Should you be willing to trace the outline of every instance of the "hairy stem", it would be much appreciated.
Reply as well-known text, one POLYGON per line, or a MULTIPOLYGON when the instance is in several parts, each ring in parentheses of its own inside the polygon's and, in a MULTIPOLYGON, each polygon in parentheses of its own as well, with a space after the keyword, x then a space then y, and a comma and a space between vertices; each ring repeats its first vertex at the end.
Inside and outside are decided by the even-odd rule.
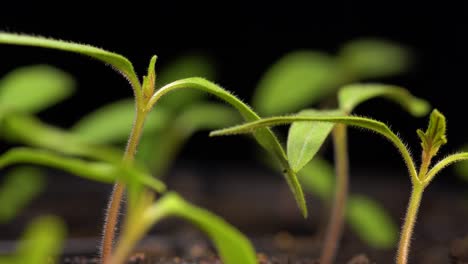
MULTIPOLYGON (((124 184, 118 181, 114 186, 113 191, 109 200, 106 214, 102 241, 101 246, 101 264, 107 264, 110 258, 112 252, 116 229, 118 222, 118 218, 125 188, 124 184)), ((133 162, 136 151, 142 132, 147 111, 141 111, 137 109, 137 113, 135 119, 123 158, 123 162, 133 162)))
POLYGON ((337 182, 335 190, 335 196, 330 219, 320 260, 320 264, 328 264, 333 263, 340 239, 341 238, 348 193, 349 170, 348 161, 347 138, 347 129, 345 124, 337 124, 333 131, 333 137, 337 182))
POLYGON ((398 264, 408 264, 408 257, 411 240, 412 235, 417 216, 417 215, 424 189, 424 186, 421 184, 413 184, 412 194, 411 195, 406 215, 404 224, 401 232, 399 245, 397 253, 396 262, 398 264))

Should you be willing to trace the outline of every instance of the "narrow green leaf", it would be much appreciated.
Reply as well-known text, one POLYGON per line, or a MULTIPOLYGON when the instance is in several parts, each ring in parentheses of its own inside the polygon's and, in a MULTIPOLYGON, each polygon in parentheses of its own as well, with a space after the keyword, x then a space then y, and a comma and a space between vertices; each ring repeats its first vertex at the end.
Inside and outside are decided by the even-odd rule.
MULTIPOLYGON (((151 99, 147 106, 150 110, 156 102, 163 96, 171 91, 183 89, 194 89, 203 91, 218 97, 237 109, 242 116, 247 121, 255 121, 261 118, 248 106, 236 97, 219 86, 202 78, 188 78, 182 80, 176 81, 165 86, 158 90, 151 99)), ((277 158, 283 169, 285 178, 289 186, 304 217, 307 217, 307 207, 302 189, 296 175, 290 166, 285 153, 280 143, 272 131, 268 128, 264 128, 254 132, 254 136, 259 144, 277 158)))
POLYGON ((441 146, 447 143, 446 132, 446 123, 445 116, 436 109, 431 112, 429 124, 427 130, 424 132, 418 128, 417 133, 421 140, 421 144, 423 151, 431 157, 435 156, 441 146))
POLYGON ((258 129, 262 129, 266 127, 289 124, 294 122, 317 121, 324 122, 341 123, 350 126, 364 128, 375 132, 385 137, 398 149, 406 164, 410 174, 412 181, 419 181, 413 160, 405 144, 401 140, 388 126, 381 122, 368 118, 352 116, 332 117, 321 116, 319 117, 293 115, 291 116, 275 117, 267 118, 240 125, 211 132, 209 136, 216 136, 240 134, 251 133, 258 129))
POLYGON ((14 148, 1 155, 0 156, 0 169, 15 164, 26 163, 45 166, 63 170, 84 178, 96 181, 108 183, 113 183, 117 180, 122 178, 123 180, 128 182, 137 180, 139 182, 162 193, 165 189, 165 185, 163 183, 149 175, 136 169, 123 164, 119 165, 114 165, 109 163, 85 161, 75 158, 67 157, 59 155, 53 152, 28 148, 14 148))
POLYGON ((138 158, 145 160, 149 167, 151 172, 158 176, 164 173, 183 145, 193 133, 202 130, 209 130, 228 126, 234 124, 240 120, 239 114, 233 109, 227 106, 215 103, 201 102, 187 106, 181 113, 180 112, 166 128, 161 130, 156 133, 147 133, 146 137, 142 138, 138 153, 138 158))
POLYGON ((28 113, 37 113, 57 103, 71 95, 74 89, 75 84, 73 78, 68 74, 60 70, 50 66, 44 65, 37 65, 18 68, 9 73, 0 80, 0 102, 1 108, 5 111, 16 111, 28 113))
POLYGON ((407 70, 410 65, 410 54, 408 50, 402 46, 392 42, 375 39, 359 39, 344 45, 339 53, 339 59, 346 71, 356 79, 375 78, 380 78, 401 73, 407 70))
MULTIPOLYGON (((131 130, 135 116, 135 105, 133 99, 125 99, 104 106, 85 116, 72 127, 71 131, 85 141, 91 143, 102 144, 117 143, 121 143, 126 141, 131 130)), ((162 129, 169 120, 169 113, 162 107, 158 107, 148 114, 145 124, 144 133, 152 133, 153 131, 162 129)))
POLYGON ((5 223, 10 221, 32 200, 38 196, 45 186, 45 180, 40 170, 28 167, 21 167, 13 170, 4 175, 4 179, 2 184, 0 187, 0 223, 5 223))
MULTIPOLYGON (((289 130, 287 145, 287 153, 289 161, 293 170, 296 172, 300 171, 315 155, 318 151, 334 127, 334 124, 329 122, 298 122, 292 124, 289 130)), ((339 110, 317 110, 309 109, 299 112, 299 115, 304 116, 341 116, 345 114, 339 110)))
POLYGON ((422 116, 427 114, 430 109, 430 104, 425 100, 415 97, 407 90, 403 88, 391 85, 377 84, 351 84, 340 89, 338 96, 340 109, 350 113, 360 104, 370 99, 378 97, 383 97, 391 100, 399 104, 410 113, 415 116, 422 116))
POLYGON ((263 115, 271 115, 297 111, 310 104, 316 103, 326 96, 334 92, 337 84, 339 83, 339 76, 334 59, 324 54, 311 51, 295 51, 286 55, 274 64, 264 75, 260 81, 253 98, 253 106, 263 115))
POLYGON ((334 192, 335 180, 335 175, 333 166, 319 156, 315 156, 312 160, 303 167, 299 173, 298 176, 300 183, 304 186, 304 190, 317 195, 321 199, 327 201, 331 201, 334 192))
POLYGON ((356 234, 365 242, 375 248, 386 249, 392 248, 396 245, 398 238, 398 227, 382 206, 373 200, 361 195, 351 195, 349 201, 346 217, 349 224, 356 234))
POLYGON ((10 142, 19 143, 37 148, 42 148, 59 152, 64 154, 111 162, 120 162, 122 155, 121 151, 103 146, 93 145, 87 142, 75 135, 64 130, 44 123, 32 116, 18 114, 8 114, 0 127, 0 137, 10 142))
POLYGON ((85 55, 101 61, 111 66, 125 77, 131 84, 137 98, 141 98, 141 86, 138 78, 130 61, 121 55, 111 52, 89 45, 76 43, 60 40, 51 39, 37 36, 24 35, 2 32, 0 30, 0 44, 5 44, 29 46, 39 47, 60 50, 85 55))
MULTIPOLYGON (((217 71, 214 62, 209 57, 198 54, 185 54, 171 61, 162 68, 158 74, 157 83, 159 87, 178 80, 191 77, 202 77, 209 80, 215 80, 217 71)), ((205 95, 202 92, 193 90, 184 90, 177 93, 167 95, 159 104, 169 108, 169 109, 178 110, 187 105, 200 100, 205 95)))
POLYGON ((66 229, 64 223, 58 218, 51 216, 43 216, 34 220, 27 228, 19 244, 15 258, 15 263, 56 263, 58 257, 62 249, 62 247, 66 234, 66 229))
POLYGON ((249 240, 245 236, 232 226, 219 217, 208 211, 192 205, 175 193, 168 193, 144 213, 144 217, 145 221, 149 227, 159 220, 166 217, 174 216, 182 218, 194 224, 209 236, 217 249, 224 264, 253 264, 257 263, 255 251, 249 240))

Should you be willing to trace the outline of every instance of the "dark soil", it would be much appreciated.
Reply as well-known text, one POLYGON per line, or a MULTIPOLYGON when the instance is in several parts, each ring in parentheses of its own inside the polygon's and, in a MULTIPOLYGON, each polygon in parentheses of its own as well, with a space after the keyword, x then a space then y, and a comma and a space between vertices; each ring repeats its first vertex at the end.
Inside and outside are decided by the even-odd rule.
MULTIPOLYGON (((220 171, 210 171, 215 176, 208 179, 199 176, 206 173, 189 170, 179 170, 176 177, 169 177, 170 188, 179 192, 188 200, 217 213, 251 237, 257 251, 260 263, 299 263, 303 264, 318 263, 321 247, 324 227, 328 218, 328 211, 325 205, 312 195, 307 196, 310 212, 309 220, 302 218, 286 186, 280 177, 273 175, 252 175, 243 171, 221 171, 225 175, 219 176, 220 171)), ((14 243, 8 242, 17 238, 31 217, 45 213, 57 214, 65 219, 69 228, 69 239, 61 263, 97 263, 96 255, 103 214, 110 186, 92 183, 75 178, 60 175, 50 177, 49 190, 30 206, 13 224, 0 226, 0 252, 12 252, 14 243)), ((410 253, 410 264, 468 264, 468 184, 461 181, 449 182, 436 179, 424 195, 417 222, 410 253)), ((168 219, 158 224, 152 231, 150 236, 139 245, 129 263, 162 263, 166 264, 199 263, 207 264, 220 263, 211 244, 191 226, 177 219, 168 219)), ((366 172, 358 174, 363 176, 353 176, 351 192, 367 195, 381 202, 389 211, 399 225, 404 216, 410 189, 410 182, 405 175, 392 175, 376 180, 375 175, 366 172)), ((346 227, 338 254, 336 263, 384 263, 394 263, 395 248, 384 250, 371 249, 346 227)), ((456 177, 450 174, 443 177, 456 177)))

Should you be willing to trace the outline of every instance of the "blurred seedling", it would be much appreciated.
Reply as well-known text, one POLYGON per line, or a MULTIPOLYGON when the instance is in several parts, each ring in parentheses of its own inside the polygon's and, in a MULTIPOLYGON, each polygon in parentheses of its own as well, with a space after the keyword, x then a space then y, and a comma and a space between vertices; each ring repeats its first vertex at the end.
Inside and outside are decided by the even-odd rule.
MULTIPOLYGON (((421 140, 422 151, 421 154, 421 163, 418 170, 408 148, 399 137, 385 124, 370 118, 344 115, 338 116, 311 116, 303 113, 296 115, 266 118, 262 120, 212 132, 211 135, 215 136, 247 133, 251 133, 258 129, 279 125, 283 125, 298 122, 310 122, 308 121, 335 123, 366 129, 381 135, 390 141, 398 150, 404 161, 409 173, 412 186, 412 191, 405 219, 401 231, 400 238, 396 260, 397 264, 407 264, 411 239, 422 197, 423 192, 436 175, 444 168, 454 163, 468 159, 468 152, 462 152, 449 155, 437 162, 431 167, 432 160, 437 154, 441 146, 447 143, 446 134, 446 123, 445 118, 438 110, 433 110, 430 116, 429 124, 426 131, 417 130, 417 133, 421 140)), ((353 97, 341 97, 342 105, 353 105, 357 100, 353 97)))
MULTIPOLYGON (((151 195, 147 195, 142 185, 147 186, 156 191, 164 191, 164 185, 150 176, 141 166, 132 166, 138 143, 140 139, 146 118, 155 104, 164 95, 173 90, 184 90, 188 88, 204 91, 222 99, 236 108, 247 122, 260 119, 250 108, 228 92, 217 85, 202 78, 188 78, 172 82, 155 91, 156 76, 154 68, 156 60, 156 55, 151 58, 147 73, 141 84, 134 71, 131 63, 123 56, 90 46, 38 37, 5 33, 0 33, 0 44, 34 46, 60 50, 83 54, 104 62, 111 66, 124 76, 131 84, 135 99, 135 116, 132 128, 122 162, 109 161, 106 155, 103 162, 101 157, 93 157, 99 161, 80 160, 66 155, 85 156, 90 159, 90 149, 83 150, 78 144, 74 145, 77 149, 65 147, 61 149, 60 145, 45 146, 55 151, 46 151, 31 149, 14 149, 7 152, 1 157, 4 162, 3 166, 19 162, 27 162, 51 166, 62 169, 96 180, 116 182, 108 207, 101 251, 101 263, 121 263, 142 234, 134 229, 156 222, 160 217, 148 217, 144 215, 161 214, 159 207, 165 196, 155 203, 151 203, 151 195), (128 189, 128 206, 121 238, 117 243, 115 251, 113 246, 120 207, 125 187, 128 189)), ((219 250, 221 257, 225 263, 256 263, 254 251, 247 239, 228 225, 204 211, 190 210, 186 203, 170 203, 172 208, 181 208, 168 210, 175 215, 189 219, 208 233, 219 250), (186 210, 192 211, 189 217, 179 211, 186 210), (198 218, 197 214, 204 215, 198 218)), ((256 135, 265 147, 282 162, 288 172, 285 176, 302 211, 306 216, 306 209, 303 195, 295 174, 292 173, 276 138, 269 129, 261 129, 256 135)), ((58 136, 70 136, 56 131, 58 136)), ((52 142, 41 142, 47 145, 52 142)), ((171 214, 167 213, 162 216, 171 214)))

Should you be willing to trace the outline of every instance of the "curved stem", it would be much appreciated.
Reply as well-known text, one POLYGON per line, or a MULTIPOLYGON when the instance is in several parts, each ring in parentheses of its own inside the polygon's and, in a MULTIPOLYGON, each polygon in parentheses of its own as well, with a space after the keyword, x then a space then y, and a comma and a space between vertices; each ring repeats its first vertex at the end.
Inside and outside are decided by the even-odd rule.
POLYGON ((427 174, 425 178, 423 184, 428 185, 430 183, 437 173, 438 173, 443 169, 448 166, 456 162, 467 160, 468 160, 468 152, 461 152, 463 153, 458 153, 450 155, 441 160, 432 167, 427 174))
MULTIPOLYGON (((103 235, 101 246, 101 264, 107 264, 110 258, 112 252, 114 239, 118 221, 122 199, 125 189, 125 185, 118 181, 114 186, 113 191, 109 200, 105 220, 103 235)), ((135 121, 133 125, 132 130, 123 158, 123 162, 133 162, 136 151, 142 132, 147 111, 137 111, 135 121)))
POLYGON ((417 215, 424 189, 424 184, 413 184, 412 192, 409 203, 405 219, 405 222, 402 228, 399 245, 397 253, 396 264, 408 264, 408 257, 411 240, 412 235, 417 216, 417 215))
POLYGON ((335 190, 335 196, 332 211, 331 218, 328 226, 324 244, 321 255, 320 262, 322 264, 328 264, 333 263, 341 236, 344 222, 344 218, 348 194, 349 170, 349 166, 347 144, 347 130, 346 125, 341 124, 337 124, 333 131, 333 136, 337 182, 335 190))

